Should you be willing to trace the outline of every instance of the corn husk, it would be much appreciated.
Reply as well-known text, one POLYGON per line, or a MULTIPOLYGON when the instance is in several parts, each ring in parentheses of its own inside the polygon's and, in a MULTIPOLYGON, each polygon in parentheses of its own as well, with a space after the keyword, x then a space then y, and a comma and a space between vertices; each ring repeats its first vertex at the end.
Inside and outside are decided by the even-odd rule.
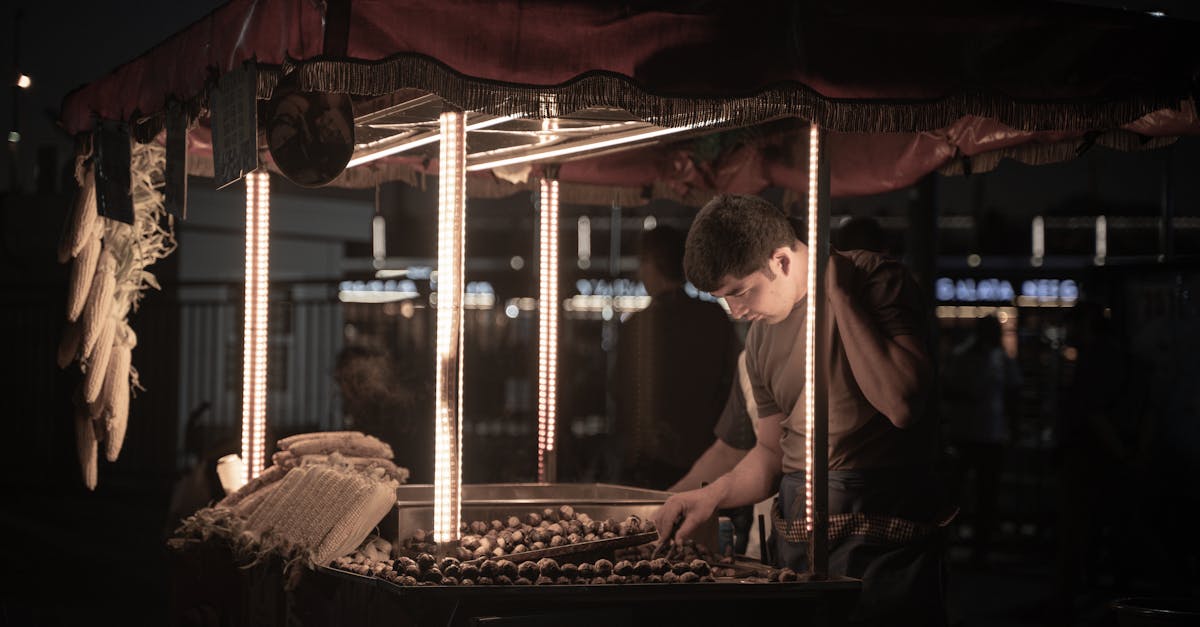
POLYGON ((115 340, 115 333, 118 323, 116 319, 111 316, 107 316, 93 351, 89 359, 83 382, 83 395, 86 402, 91 404, 96 402, 100 395, 109 366, 115 340))
POLYGON ((113 349, 106 377, 106 387, 111 389, 104 396, 107 400, 104 414, 106 435, 105 442, 105 455, 108 462, 115 462, 118 458, 125 435, 128 420, 130 389, 129 372, 131 361, 131 349, 123 343, 118 343, 113 349))
POLYGON ((65 327, 59 343, 56 359, 56 362, 59 368, 65 368, 77 359, 81 344, 82 336, 81 323, 77 322, 69 322, 65 327))
POLYGON ((94 490, 98 482, 98 444, 93 425, 86 408, 82 407, 75 414, 75 427, 78 453, 84 484, 90 490, 94 490))
POLYGON ((102 229, 97 227, 78 256, 76 256, 72 265, 67 300, 67 320, 72 321, 77 320, 83 311, 102 251, 102 239, 98 231, 102 229))
POLYGON ((116 288, 115 273, 116 261, 106 248, 101 253, 96 272, 80 319, 82 323, 82 355, 86 358, 91 358, 98 339, 110 319, 113 308, 113 295, 116 288))
POLYGON ((386 443, 373 436, 359 433, 327 433, 320 436, 302 440, 292 443, 286 451, 296 456, 316 454, 328 454, 336 452, 349 456, 364 457, 376 457, 390 459, 394 457, 391 447, 386 443))
POLYGON ((361 436, 366 435, 360 431, 327 431, 325 432, 311 432, 296 434, 283 438, 277 441, 277 447, 282 450, 289 449, 290 446, 298 442, 307 440, 337 436, 361 436))
POLYGON ((76 193, 71 214, 69 216, 58 250, 58 262, 65 263, 78 255, 88 243, 87 239, 99 217, 97 212, 96 197, 96 190, 93 169, 89 166, 85 171, 79 188, 76 193))

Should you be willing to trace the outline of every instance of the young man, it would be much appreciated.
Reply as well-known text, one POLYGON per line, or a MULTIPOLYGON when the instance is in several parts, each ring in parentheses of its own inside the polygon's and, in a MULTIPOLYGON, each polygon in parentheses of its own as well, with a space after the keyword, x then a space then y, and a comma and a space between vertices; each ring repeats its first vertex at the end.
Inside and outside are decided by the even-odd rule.
MULTIPOLYGON (((863 588, 852 618, 859 623, 939 625, 945 623, 935 520, 943 503, 935 468, 939 445, 936 421, 925 415, 931 400, 933 373, 925 336, 930 326, 916 284, 899 262, 870 251, 832 252, 827 268, 826 287, 830 315, 822 332, 829 340, 830 353, 818 356, 828 367, 830 574, 863 579, 863 588)), ((806 570, 806 539, 796 532, 805 513, 804 376, 808 250, 780 209, 757 197, 724 195, 714 198, 698 214, 688 234, 684 264, 689 279, 697 287, 725 300, 734 316, 752 321, 746 340, 747 369, 760 418, 756 445, 731 471, 707 486, 671 497, 654 516, 661 534, 682 516, 675 540, 685 538, 720 509, 757 502, 779 489, 779 565, 806 570)))

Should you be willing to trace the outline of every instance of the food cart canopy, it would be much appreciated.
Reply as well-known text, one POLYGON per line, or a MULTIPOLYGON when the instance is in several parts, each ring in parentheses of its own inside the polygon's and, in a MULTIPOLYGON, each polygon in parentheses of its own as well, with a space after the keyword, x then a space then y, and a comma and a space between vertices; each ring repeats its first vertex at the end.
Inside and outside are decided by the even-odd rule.
MULTIPOLYGON (((448 104, 477 116, 509 118, 503 123, 472 134, 470 144, 497 153, 532 148, 530 121, 550 117, 585 134, 612 133, 615 119, 630 127, 697 129, 655 140, 656 146, 627 154, 626 165, 595 159, 563 165, 560 180, 634 186, 647 177, 646 165, 667 185, 706 185, 717 191, 753 191, 757 182, 803 188, 804 178, 778 144, 729 144, 719 158, 726 175, 674 162, 700 131, 744 128, 782 120, 813 121, 834 132, 834 195, 866 194, 902 187, 933 171, 984 171, 1003 155, 1035 163, 1066 158, 1094 144, 1126 149, 1154 147, 1180 135, 1200 133, 1193 104, 1200 74, 1200 24, 1143 13, 1039 1, 936 3, 920 15, 888 2, 569 2, 501 0, 412 0, 401 2, 358 0, 233 0, 134 60, 65 97, 61 124, 73 135, 89 131, 98 119, 124 121, 152 132, 169 99, 190 103, 204 126, 205 96, 216 78, 252 59, 258 63, 258 98, 268 99, 282 80, 305 91, 348 93, 355 99, 356 143, 419 132, 437 119, 413 117, 423 108, 406 106, 423 98, 433 113, 448 104), (721 181, 741 181, 723 190, 721 181)), ((427 156, 403 153, 375 164, 373 181, 431 167, 427 156)), ((345 176, 334 184, 366 185, 366 177, 345 176)))

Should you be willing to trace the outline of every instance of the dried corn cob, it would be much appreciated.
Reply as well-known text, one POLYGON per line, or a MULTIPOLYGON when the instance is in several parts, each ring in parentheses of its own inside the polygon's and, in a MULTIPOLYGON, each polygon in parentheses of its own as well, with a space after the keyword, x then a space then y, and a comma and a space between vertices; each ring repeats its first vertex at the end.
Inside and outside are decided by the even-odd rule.
POLYGON ((82 312, 94 277, 102 249, 101 238, 98 232, 94 231, 72 265, 67 300, 67 320, 72 321, 77 320, 82 312))
POLYGON ((80 320, 82 321, 82 355, 90 358, 105 323, 109 320, 113 307, 113 299, 116 287, 115 280, 116 259, 105 249, 101 255, 80 320))
POLYGON ((59 345, 57 355, 57 363, 60 368, 65 368, 73 362, 78 357, 82 336, 81 324, 78 322, 69 322, 64 329, 59 345))
POLYGON ((312 432, 292 435, 279 440, 277 443, 278 448, 286 450, 293 444, 300 441, 331 436, 343 436, 354 435, 361 436, 366 435, 359 431, 330 431, 328 432, 312 432))
POLYGON ((90 404, 96 402, 100 395, 114 345, 117 320, 111 316, 107 316, 88 363, 88 367, 83 382, 84 400, 90 404))
POLYGON ((88 167, 85 171, 81 185, 76 193, 72 212, 68 219, 64 233, 58 249, 58 259, 59 263, 65 263, 71 258, 77 256, 87 243, 87 238, 92 232, 93 226, 99 218, 96 207, 96 190, 92 168, 88 167))
POLYGON ((312 552, 310 559, 314 565, 327 565, 333 558, 350 553, 362 542, 395 504, 397 485, 391 481, 374 482, 364 498, 360 498, 354 508, 345 510, 346 514, 323 539, 317 549, 312 552))
POLYGON ((223 498, 217 505, 220 507, 233 507, 250 495, 269 485, 273 484, 283 478, 288 470, 278 466, 271 466, 237 490, 223 498))
POLYGON ((305 455, 299 458, 297 465, 322 464, 346 464, 360 470, 364 470, 376 467, 382 468, 388 476, 401 484, 406 483, 410 473, 407 468, 400 467, 390 460, 384 458, 368 457, 344 456, 338 453, 334 453, 327 455, 319 454, 305 455))
POLYGON ((292 493, 302 488, 309 480, 309 469, 296 468, 290 471, 279 483, 279 487, 271 493, 247 520, 247 529, 259 531, 272 527, 282 515, 282 508, 286 506, 292 493))
POLYGON ((285 517, 276 529, 283 536, 299 546, 314 547, 344 514, 343 504, 348 503, 360 486, 361 478, 357 473, 342 471, 326 466, 317 469, 316 480, 312 488, 299 496, 301 506, 289 508, 289 516, 285 517))
POLYGON ((322 507, 331 500, 332 486, 337 478, 333 473, 327 472, 329 468, 311 467, 304 480, 290 496, 290 502, 281 508, 280 515, 273 520, 268 527, 272 532, 292 541, 294 527, 301 518, 312 516, 316 508, 322 507))
POLYGON ((113 349, 106 377, 106 387, 111 386, 110 392, 103 397, 107 399, 105 410, 105 428, 106 432, 105 445, 106 459, 110 462, 115 462, 119 455, 125 435, 128 419, 130 390, 129 371, 131 364, 131 349, 119 341, 113 349))
POLYGON ((287 451, 278 451, 272 455, 272 463, 275 465, 287 468, 295 467, 297 464, 297 458, 291 453, 287 451))
POLYGON ((76 411, 75 420, 75 427, 77 443, 77 448, 83 479, 86 487, 90 490, 94 490, 98 481, 98 445, 93 425, 86 408, 82 407, 76 411))
POLYGON ((301 456, 311 454, 328 454, 336 451, 345 455, 363 457, 377 457, 390 459, 394 457, 391 447, 374 436, 359 434, 333 434, 302 440, 290 445, 287 450, 294 455, 301 456))
POLYGON ((280 485, 278 481, 264 485, 258 490, 246 496, 230 507, 235 512, 240 516, 244 518, 249 518, 269 495, 280 485))

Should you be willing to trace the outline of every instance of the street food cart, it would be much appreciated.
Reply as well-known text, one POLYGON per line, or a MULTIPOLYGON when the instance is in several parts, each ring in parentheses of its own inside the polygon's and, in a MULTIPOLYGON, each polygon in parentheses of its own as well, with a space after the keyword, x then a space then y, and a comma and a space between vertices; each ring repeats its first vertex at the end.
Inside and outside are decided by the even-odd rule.
MULTIPOLYGON (((153 278, 145 273, 155 259, 169 253, 169 224, 187 214, 187 175, 211 176, 218 187, 245 185, 246 205, 242 481, 252 480, 266 468, 272 449, 264 434, 271 176, 283 176, 302 186, 364 187, 436 176, 439 193, 436 384, 436 465, 430 505, 432 534, 438 544, 457 543, 472 506, 461 480, 461 388, 464 231, 467 198, 536 190, 539 239, 538 482, 555 486, 558 306, 558 203, 606 189, 639 202, 653 196, 692 200, 715 191, 755 191, 774 184, 806 197, 814 292, 822 291, 831 194, 852 195, 902 188, 931 172, 984 171, 1006 157, 1037 163, 1068 158, 1094 145, 1140 150, 1200 131, 1194 103, 1196 52, 1178 53, 1196 33, 1195 25, 1083 8, 1053 7, 1031 16, 1015 8, 947 9, 942 19, 892 15, 879 7, 844 10, 807 4, 614 6, 505 2, 310 3, 297 0, 233 0, 140 57, 66 97, 62 126, 78 139, 80 195, 63 261, 101 278, 97 301, 115 300, 112 324, 83 328, 83 350, 70 344, 62 357, 104 374, 111 352, 137 365, 136 340, 122 323, 153 278), (765 129, 763 137, 705 159, 675 151, 682 140, 753 127, 765 129), (1043 31, 1081 45, 1062 67, 1038 55, 1043 31), (126 258, 150 237, 161 254, 126 258), (1003 28, 1009 37, 989 47, 980 36, 1003 28)), ((582 607, 660 618, 665 604, 695 620, 719 614, 712 605, 751 599, 806 605, 814 621, 835 621, 860 582, 829 576, 825 552, 825 395, 817 393, 807 409, 811 495, 807 512, 813 569, 796 581, 727 580, 674 587, 655 583, 501 588, 438 586, 393 590, 377 579, 359 578, 323 564, 280 603, 349 613, 346 597, 389 621, 442 603, 453 620, 491 616, 496 621, 541 606, 582 607)), ((76 419, 87 484, 99 481, 98 446, 114 461, 124 429, 119 378, 107 387, 97 373, 76 419)), ((221 572, 222 565, 185 558, 183 578, 221 572)), ((810 329, 825 316, 823 299, 812 298, 810 329)), ((826 374, 809 358, 811 384, 820 391, 826 374)), ((275 587, 269 573, 255 585, 275 587)))

